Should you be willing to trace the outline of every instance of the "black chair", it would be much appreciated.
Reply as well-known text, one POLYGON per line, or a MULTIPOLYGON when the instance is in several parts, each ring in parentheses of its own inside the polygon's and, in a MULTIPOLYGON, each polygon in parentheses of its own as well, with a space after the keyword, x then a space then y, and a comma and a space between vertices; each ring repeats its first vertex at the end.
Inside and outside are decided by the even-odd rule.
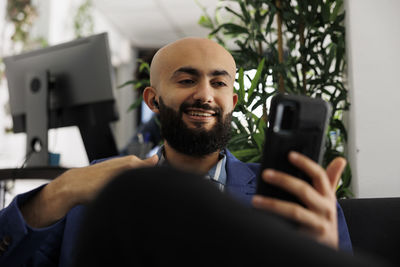
POLYGON ((352 242, 355 255, 360 254, 367 254, 378 257, 392 263, 397 266, 400 266, 400 198, 372 198, 368 199, 349 199, 339 200, 340 205, 342 206, 349 230, 350 236, 352 242))

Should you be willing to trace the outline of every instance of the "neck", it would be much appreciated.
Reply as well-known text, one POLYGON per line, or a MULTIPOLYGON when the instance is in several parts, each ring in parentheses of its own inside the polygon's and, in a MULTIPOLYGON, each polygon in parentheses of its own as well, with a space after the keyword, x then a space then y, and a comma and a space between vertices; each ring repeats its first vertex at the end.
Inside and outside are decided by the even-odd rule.
POLYGON ((168 163, 177 168, 202 174, 206 173, 218 162, 219 158, 219 150, 203 157, 195 157, 180 153, 174 149, 164 140, 164 148, 165 156, 168 161, 168 163))

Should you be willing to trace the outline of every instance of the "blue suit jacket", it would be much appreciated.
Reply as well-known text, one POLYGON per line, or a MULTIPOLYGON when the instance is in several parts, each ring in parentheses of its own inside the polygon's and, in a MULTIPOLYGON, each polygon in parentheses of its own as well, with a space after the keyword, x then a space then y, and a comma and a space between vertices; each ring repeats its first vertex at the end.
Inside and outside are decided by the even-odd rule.
MULTIPOLYGON (((28 226, 23 219, 18 207, 20 203, 24 201, 37 191, 42 187, 16 197, 8 207, 0 211, 0 241, 6 237, 11 240, 3 252, 0 251, 0 266, 69 266, 70 262, 74 257, 75 241, 85 207, 83 206, 77 206, 70 211, 64 218, 51 226, 39 229, 34 229, 28 226)), ((259 164, 247 164, 238 160, 227 150, 227 163, 226 161, 227 178, 226 191, 244 204, 250 205, 250 200, 256 189, 256 177, 259 171, 259 164)), ((343 212, 338 204, 338 216, 340 247, 341 249, 351 251, 351 244, 343 212)))

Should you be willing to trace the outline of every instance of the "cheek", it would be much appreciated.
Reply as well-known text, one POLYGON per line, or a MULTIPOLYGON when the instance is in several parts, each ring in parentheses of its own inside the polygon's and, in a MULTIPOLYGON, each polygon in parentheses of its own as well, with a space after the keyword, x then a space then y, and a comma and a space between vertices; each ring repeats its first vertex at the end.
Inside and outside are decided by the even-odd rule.
POLYGON ((234 106, 233 99, 233 95, 228 93, 224 93, 226 94, 221 94, 221 96, 215 97, 216 104, 223 109, 224 113, 229 113, 233 110, 234 106))
POLYGON ((183 101, 178 95, 169 94, 167 95, 161 96, 162 99, 164 104, 165 105, 170 108, 171 108, 176 111, 178 111, 183 101))
POLYGON ((168 104, 172 105, 172 104, 176 105, 177 103, 181 103, 187 99, 190 95, 191 91, 186 89, 178 88, 177 87, 174 83, 169 82, 167 83, 163 83, 163 86, 159 92, 165 103, 168 104))

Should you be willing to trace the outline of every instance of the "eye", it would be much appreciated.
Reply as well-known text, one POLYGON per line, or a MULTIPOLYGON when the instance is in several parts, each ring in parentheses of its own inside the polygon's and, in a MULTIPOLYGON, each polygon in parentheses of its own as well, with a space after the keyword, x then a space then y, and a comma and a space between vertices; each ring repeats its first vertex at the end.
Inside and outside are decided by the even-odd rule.
POLYGON ((221 81, 216 81, 212 83, 214 85, 212 86, 218 87, 222 87, 227 86, 226 83, 225 83, 221 81))
POLYGON ((178 81, 179 84, 186 85, 190 85, 195 83, 195 81, 191 79, 186 79, 178 81))

